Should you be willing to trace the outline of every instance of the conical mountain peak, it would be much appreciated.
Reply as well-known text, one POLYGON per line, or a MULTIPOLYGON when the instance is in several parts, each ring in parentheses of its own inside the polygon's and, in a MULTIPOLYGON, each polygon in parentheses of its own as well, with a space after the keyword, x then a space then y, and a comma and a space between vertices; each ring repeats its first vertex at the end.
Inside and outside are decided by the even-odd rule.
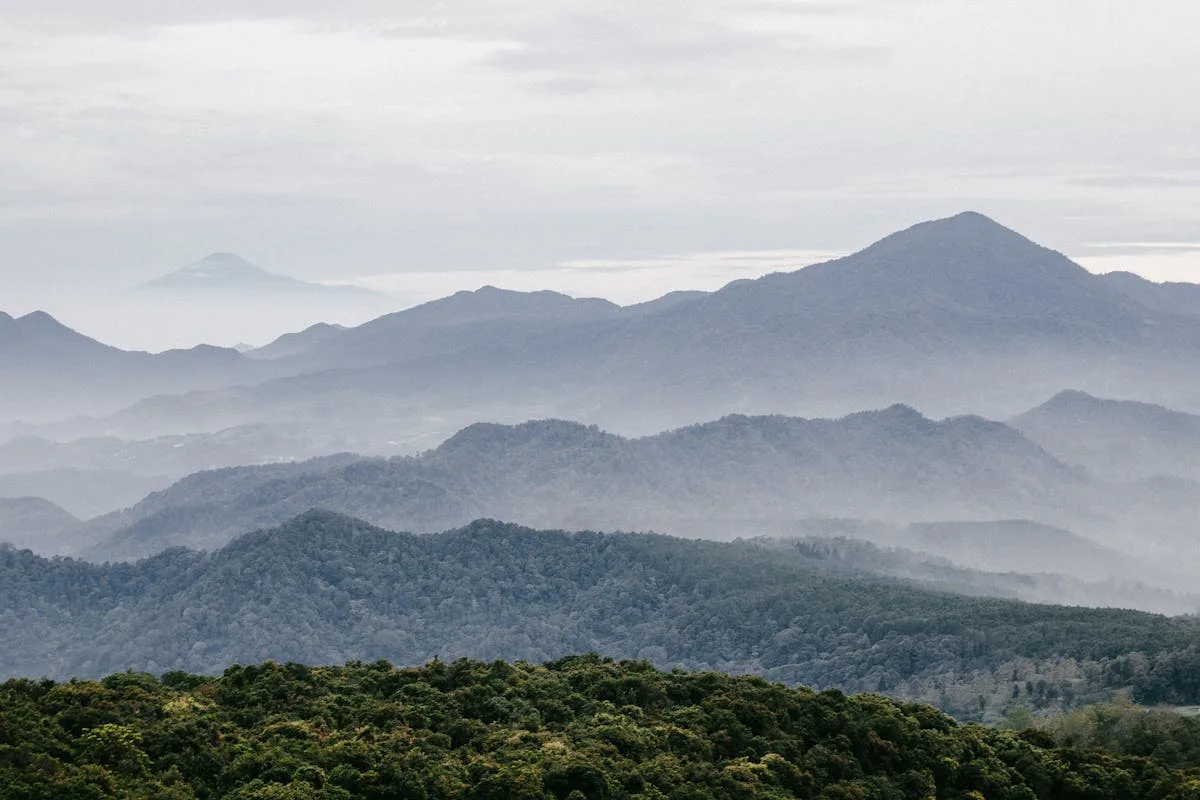
POLYGON ((318 294, 333 296, 355 297, 361 299, 374 296, 369 290, 357 287, 330 285, 311 283, 264 269, 233 252, 214 252, 181 268, 141 285, 139 289, 173 292, 277 292, 318 294))
POLYGON ((1062 272, 1085 273, 1083 269, 1060 254, 1039 245, 1020 234, 979 213, 968 211, 947 218, 923 222, 883 238, 847 259, 866 260, 872 258, 885 258, 895 262, 894 267, 905 266, 913 270, 922 265, 927 269, 952 268, 959 272, 982 273, 986 272, 1017 273, 1035 265, 1043 270, 1055 269, 1062 272))
POLYGON ((1055 328, 1075 322, 1104 325, 1145 316, 1127 298, 1060 253, 1043 246, 977 212, 965 212, 947 218, 923 222, 890 235, 847 257, 757 281, 773 296, 769 301, 783 313, 835 311, 842 320, 857 315, 911 313, 920 308, 953 317, 1021 320, 1055 328))
POLYGON ((245 270, 264 271, 236 253, 228 252, 214 252, 186 267, 182 271, 209 268, 240 269, 245 270))

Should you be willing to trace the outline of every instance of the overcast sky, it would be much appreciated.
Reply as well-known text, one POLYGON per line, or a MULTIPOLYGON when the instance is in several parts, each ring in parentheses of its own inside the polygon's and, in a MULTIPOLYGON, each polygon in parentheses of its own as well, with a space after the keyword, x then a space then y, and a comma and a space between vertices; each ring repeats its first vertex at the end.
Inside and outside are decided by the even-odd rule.
POLYGON ((0 0, 0 308, 14 313, 42 307, 104 327, 80 308, 214 251, 234 251, 270 269, 310 280, 357 282, 395 292, 402 303, 484 283, 602 295, 629 302, 676 288, 713 288, 732 278, 798 266, 827 253, 847 252, 922 219, 977 209, 1099 271, 1128 268, 1158 279, 1200 280, 1200 4, 1193 0, 559 0, 346 0, 336 3, 307 0, 0 0))

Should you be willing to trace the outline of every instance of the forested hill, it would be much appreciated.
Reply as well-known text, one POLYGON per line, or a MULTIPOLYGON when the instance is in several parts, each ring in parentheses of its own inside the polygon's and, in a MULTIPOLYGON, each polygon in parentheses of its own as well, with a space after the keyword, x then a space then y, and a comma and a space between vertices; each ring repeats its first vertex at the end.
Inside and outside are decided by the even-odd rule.
POLYGON ((1071 608, 951 595, 818 566, 800 549, 762 542, 714 543, 653 535, 541 532, 485 520, 442 535, 394 534, 339 515, 313 511, 280 528, 252 533, 209 555, 176 550, 133 564, 95 565, 0 548, 0 648, 0 673, 11 675, 94 676, 121 669, 217 672, 230 663, 268 659, 324 663, 383 658, 410 665, 435 657, 515 658, 538 662, 581 651, 648 659, 663 665, 763 674, 788 683, 880 692, 928 700, 960 716, 994 718, 1013 705, 1056 707, 1105 698, 1115 688, 1132 687, 1140 700, 1200 703, 1200 622, 1136 612, 1071 608))
POLYGON ((312 507, 326 508, 390 528, 425 532, 445 530, 484 516, 548 528, 655 529, 701 536, 729 520, 846 517, 910 520, 1030 518, 1063 524, 1085 516, 1096 526, 1119 492, 1107 486, 1102 490, 1009 427, 972 416, 935 422, 908 407, 899 405, 833 420, 734 416, 649 437, 628 439, 570 421, 542 420, 515 425, 475 424, 420 457, 315 465, 248 467, 197 474, 123 512, 94 521, 88 532, 95 543, 79 552, 92 560, 141 557, 175 545, 207 550, 255 528, 281 524, 312 507))
POLYGON ((9 800, 40 798, 227 798, 231 800, 392 800, 784 800, 788 798, 962 798, 1132 800, 1192 800, 1200 789, 1200 772, 1150 758, 1055 747, 1051 736, 1037 731, 1017 734, 958 724, 927 706, 897 703, 877 696, 790 689, 755 678, 659 672, 643 662, 611 663, 594 657, 571 657, 538 668, 525 663, 435 662, 418 669, 396 669, 385 662, 319 669, 296 664, 231 667, 217 680, 170 672, 160 681, 142 674, 116 674, 99 683, 11 681, 0 686, 0 795, 9 800))

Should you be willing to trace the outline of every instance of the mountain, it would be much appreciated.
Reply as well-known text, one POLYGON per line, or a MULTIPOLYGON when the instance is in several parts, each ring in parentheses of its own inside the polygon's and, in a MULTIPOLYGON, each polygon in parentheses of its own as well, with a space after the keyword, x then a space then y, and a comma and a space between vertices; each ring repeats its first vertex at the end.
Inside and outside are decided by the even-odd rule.
POLYGON ((710 293, 702 291, 677 290, 658 298, 640 303, 622 307, 621 312, 628 315, 657 313, 673 306, 701 298, 710 293))
POLYGON ((179 418, 207 430, 270 420, 317 426, 328 424, 330 407, 341 409, 349 438, 401 439, 444 436, 480 418, 511 422, 538 417, 578 418, 629 434, 644 434, 730 413, 835 416, 892 399, 945 416, 969 411, 999 418, 1019 413, 1070 384, 1088 391, 1136 396, 1185 408, 1200 406, 1200 374, 1188 368, 1200 353, 1200 321, 1148 307, 1064 257, 978 214, 966 213, 897 232, 848 257, 791 272, 735 282, 716 292, 685 294, 631 309, 549 293, 517 293, 488 288, 459 294, 343 331, 320 330, 261 349, 254 355, 288 374, 257 386, 156 400, 105 422, 119 431, 141 424, 168 434, 179 418))
POLYGON ((45 312, 37 311, 15 318, 0 311, 0 368, 10 368, 45 359, 65 359, 71 361, 84 361, 90 358, 103 357, 115 353, 114 349, 70 329, 45 312))
POLYGON ((42 311, 15 318, 0 312, 0 419, 50 420, 62 416, 89 413, 109 413, 144 396, 168 392, 181 392, 199 388, 221 387, 252 378, 250 362, 231 349, 201 346, 186 350, 173 350, 156 354, 119 350, 74 331, 42 311))
MULTIPOLYGON (((1128 326, 1139 330, 1143 322, 1140 307, 1061 254, 1041 246, 979 214, 968 211, 950 218, 922 223, 889 236, 852 255, 790 273, 772 275, 713 294, 707 302, 727 310, 743 302, 770 309, 772 316, 792 317, 800 309, 825 315, 842 314, 922 312, 923 316, 911 321, 915 327, 945 330, 954 323, 978 333, 982 327, 1012 328, 1023 337, 1128 326)), ((879 335, 882 326, 859 332, 863 336, 879 335)))
POLYGON ((620 307, 608 301, 594 298, 578 299, 553 291, 519 292, 486 286, 474 291, 460 291, 454 295, 391 314, 347 330, 310 329, 299 335, 286 336, 256 351, 258 358, 293 358, 302 361, 307 369, 338 368, 387 364, 478 347, 486 347, 496 339, 539 335, 560 326, 618 317, 620 307))
POLYGON ((1082 465, 1097 474, 1116 480, 1135 480, 1160 476, 1175 476, 1200 481, 1200 463, 1195 456, 1200 450, 1200 416, 1175 411, 1149 403, 1098 398, 1084 392, 1069 390, 1060 393, 1041 405, 1011 419, 1008 423, 1066 462, 1082 465))
MULTIPOLYGON (((93 316, 91 323, 96 330, 111 330, 110 336, 138 337, 134 341, 144 341, 152 330, 155 341, 171 343, 203 341, 229 345, 248 353, 288 332, 299 331, 317 325, 344 326, 361 324, 396 309, 398 301, 389 295, 352 285, 305 281, 262 269, 233 253, 215 253, 182 268, 129 289, 112 298, 105 308, 122 315, 121 324, 93 316)), ((260 380, 290 373, 266 368, 258 358, 260 380)))
POLYGON ((213 253, 180 269, 140 285, 136 290, 166 293, 226 293, 244 296, 251 293, 265 293, 279 295, 312 294, 330 297, 348 297, 369 298, 377 295, 369 290, 355 286, 316 284, 269 272, 232 253, 213 253))
POLYGON ((286 334, 264 346, 247 350, 247 355, 256 358, 286 358, 299 355, 323 343, 336 338, 347 329, 346 326, 324 323, 318 323, 300 331, 286 334))
POLYGON ((1196 614, 1200 609, 1200 594, 1194 593, 1194 579, 1187 573, 1164 578, 1163 570, 1106 549, 1069 532, 1022 521, 1003 521, 991 523, 925 523, 899 528, 858 520, 809 520, 795 527, 825 529, 813 536, 786 536, 782 540, 810 558, 837 568, 907 581, 939 591, 973 596, 1010 598, 1028 602, 1072 606, 1136 609, 1170 615, 1196 614), (1023 531, 1036 532, 1037 542, 1021 535, 1023 531), (1048 557, 1037 559, 1037 546, 1043 547, 1048 557), (1076 552, 1084 554, 1082 561, 1072 561, 1076 552), (844 536, 829 532, 848 528, 844 536), (1015 528, 1017 536, 1000 535, 1015 528), (863 538, 865 529, 873 532, 863 538))
POLYGON ((772 679, 919 698, 940 692, 945 709, 978 715, 984 708, 1054 702, 1024 687, 1045 679, 1054 691, 1071 684, 1076 703, 1128 685, 1151 701, 1171 697, 1187 703, 1200 699, 1180 671, 1195 661, 1196 621, 1137 613, 1029 605, 1005 600, 956 596, 822 566, 797 549, 776 543, 689 541, 654 535, 541 532, 485 520, 442 535, 395 534, 327 512, 309 512, 279 528, 250 533, 207 556, 176 550, 130 565, 51 561, 0 547, 0 607, 24 609, 21 615, 0 615, 0 674, 95 675, 122 669, 214 671, 253 659, 333 663, 386 658, 405 665, 434 657, 516 658, 536 662, 583 650, 650 659, 660 664, 762 674, 772 679))
MULTIPOLYGON (((176 478, 164 475, 139 474, 113 469, 82 469, 69 467, 0 473, 0 497, 19 497, 30 496, 42 498, 62 507, 78 517, 89 518, 129 507, 143 499, 149 494, 169 486, 176 478)), ((33 547, 40 552, 68 552, 62 549, 49 551, 33 547)), ((69 543, 69 538, 60 537, 59 544, 69 543)), ((5 541, 4 536, 0 533, 0 541, 5 541)))
POLYGON ((393 454, 399 450, 384 443, 347 442, 334 436, 311 437, 289 425, 253 425, 218 431, 133 440, 104 435, 60 442, 26 434, 0 442, 0 495, 31 494, 53 500, 79 515, 90 517, 124 508, 190 474, 236 464, 245 465, 295 462, 354 449, 353 445, 374 445, 367 451, 376 454, 393 454))
POLYGON ((908 546, 937 555, 966 567, 994 572, 1014 572, 1028 574, 1058 571, 1089 580, 1128 579, 1151 577, 1156 569, 1138 563, 1127 555, 1099 545, 1067 530, 1024 520, 1002 520, 1004 521, 919 523, 908 526, 901 534, 901 538, 908 546))
POLYGON ((1159 312, 1179 315, 1200 316, 1200 284, 1181 282, 1153 282, 1133 273, 1120 271, 1103 274, 1102 279, 1109 285, 1145 306, 1159 312))
POLYGON ((35 497, 22 497, 12 498, 0 497, 0 541, 24 548, 31 548, 40 552, 55 552, 61 548, 60 538, 74 532, 81 520, 48 501, 35 497))
POLYGON ((935 422, 902 405, 834 420, 736 416, 640 439, 628 439, 575 423, 547 420, 515 425, 475 424, 420 456, 227 469, 194 475, 125 511, 93 521, 89 538, 98 543, 87 555, 98 558, 137 557, 177 545, 210 548, 253 528, 279 524, 311 507, 327 508, 400 530, 436 531, 488 515, 540 526, 671 530, 687 535, 735 536, 775 521, 837 516, 907 521, 1039 517, 1061 521, 1076 503, 1092 512, 1093 488, 1088 481, 1004 425, 967 417, 935 422))

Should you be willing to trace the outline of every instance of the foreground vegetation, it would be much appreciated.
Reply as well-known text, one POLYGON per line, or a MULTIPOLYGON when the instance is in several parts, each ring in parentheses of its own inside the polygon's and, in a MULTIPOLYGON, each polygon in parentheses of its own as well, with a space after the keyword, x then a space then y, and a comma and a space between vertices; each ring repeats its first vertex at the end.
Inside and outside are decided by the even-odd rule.
POLYGON ((459 661, 398 670, 385 662, 318 669, 297 664, 230 667, 219 679, 169 672, 160 680, 145 674, 116 674, 96 683, 12 680, 0 686, 0 796, 8 800, 95 798, 274 800, 374 798, 494 800, 706 800, 710 798, 1000 798, 1007 800, 1042 798, 1191 800, 1200 794, 1200 771, 1151 757, 1119 755, 1088 747, 1058 748, 1050 735, 1035 730, 1019 733, 959 724, 928 706, 900 703, 877 696, 790 689, 758 678, 657 671, 646 662, 614 662, 583 655, 537 667, 524 663, 459 661))
POLYGON ((418 536, 385 532, 346 517, 312 512, 279 529, 249 534, 211 555, 176 550, 136 564, 95 565, 0 549, 0 676, 93 677, 129 669, 157 674, 172 670, 217 674, 228 664, 271 660, 320 663, 383 659, 400 664, 422 664, 433 658, 515 659, 539 663, 582 651, 645 660, 670 668, 759 674, 782 683, 878 693, 930 703, 963 720, 998 721, 1014 706, 1045 713, 1108 700, 1116 690, 1132 690, 1138 703, 1184 705, 1200 702, 1200 622, 1135 612, 1047 606, 949 594, 840 569, 800 547, 754 542, 723 544, 649 535, 542 532, 488 521, 442 535, 418 536))
POLYGON ((1036 719, 1014 710, 1009 716, 1010 728, 1023 729, 1035 728, 1049 735, 1061 746, 1101 749, 1118 754, 1152 757, 1171 767, 1182 768, 1200 767, 1200 716, 1167 708, 1144 708, 1122 698, 1115 702, 1095 705, 1048 718, 1036 719))

